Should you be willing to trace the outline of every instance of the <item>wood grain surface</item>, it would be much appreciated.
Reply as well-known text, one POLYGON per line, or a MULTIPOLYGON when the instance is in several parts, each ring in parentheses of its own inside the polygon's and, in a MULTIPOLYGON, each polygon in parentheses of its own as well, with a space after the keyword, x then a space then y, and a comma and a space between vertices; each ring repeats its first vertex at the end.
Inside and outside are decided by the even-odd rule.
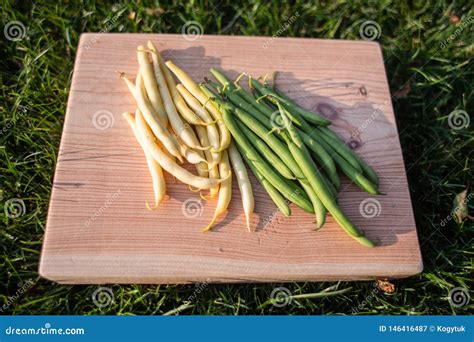
POLYGON ((189 37, 155 34, 82 34, 77 55, 53 186, 40 266, 40 275, 59 283, 145 283, 312 281, 406 277, 421 272, 422 263, 404 165, 380 47, 374 42, 281 38, 214 36, 189 37), (259 184, 253 179, 256 208, 252 223, 257 231, 249 233, 246 228, 237 185, 234 178, 233 198, 228 212, 211 233, 200 232, 211 219, 216 203, 200 201, 199 196, 167 175, 168 198, 157 211, 146 210, 145 201, 153 199, 152 185, 143 154, 121 112, 135 110, 136 104, 115 71, 122 71, 134 78, 137 70, 136 47, 152 39, 166 59, 171 59, 198 81, 209 76, 209 67, 223 68, 233 78, 244 70, 255 77, 278 70, 277 84, 306 108, 318 111, 334 121, 333 129, 350 141, 350 145, 376 169, 381 179, 380 189, 386 196, 370 196, 343 178, 340 205, 347 214, 379 247, 368 249, 355 242, 329 216, 326 226, 314 232, 313 217, 292 205, 293 216, 286 218, 280 214, 259 184))

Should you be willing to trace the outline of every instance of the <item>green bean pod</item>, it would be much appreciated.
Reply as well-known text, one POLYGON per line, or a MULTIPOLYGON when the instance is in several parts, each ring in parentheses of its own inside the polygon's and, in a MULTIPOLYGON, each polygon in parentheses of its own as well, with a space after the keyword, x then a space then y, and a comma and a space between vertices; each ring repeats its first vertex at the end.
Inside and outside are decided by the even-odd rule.
POLYGON ((316 220, 316 229, 321 228, 324 224, 326 220, 326 215, 327 211, 323 204, 314 190, 309 183, 307 179, 300 179, 299 181, 303 188, 306 192, 308 196, 311 201, 314 208, 316 220))
POLYGON ((286 181, 277 173, 273 169, 257 152, 236 124, 231 121, 233 119, 228 111, 224 111, 224 121, 231 132, 234 138, 243 149, 243 155, 245 156, 253 162, 258 172, 259 172, 285 197, 307 212, 314 213, 314 208, 302 189, 294 183, 286 181))
POLYGON ((298 146, 295 142, 290 141, 288 144, 290 150, 295 159, 303 171, 313 189, 316 191, 320 199, 323 204, 342 228, 352 237, 356 239, 360 243, 368 247, 373 247, 376 245, 371 241, 363 236, 364 235, 345 215, 335 202, 331 195, 329 190, 326 187, 319 171, 311 158, 305 145, 298 146))
POLYGON ((376 185, 374 184, 361 173, 361 171, 356 169, 336 152, 330 144, 325 141, 326 140, 321 139, 320 142, 323 146, 333 157, 335 162, 342 172, 352 181, 356 184, 362 189, 367 192, 374 195, 379 195, 380 193, 378 190, 376 185))
POLYGON ((227 78, 220 70, 213 68, 210 69, 211 74, 215 77, 218 82, 222 84, 222 86, 223 86, 232 90, 236 88, 234 84, 232 83, 230 79, 227 78))
MULTIPOLYGON (((288 135, 291 139, 287 138, 287 144, 291 153, 303 172, 312 188, 313 188, 322 203, 331 214, 333 217, 348 234, 355 238, 363 237, 364 235, 346 216, 338 206, 330 191, 325 183, 322 175, 312 159, 308 150, 304 144, 295 127, 290 124, 287 128, 288 135)), ((376 244, 365 238, 361 239, 355 239, 360 243, 365 244, 365 246, 372 247, 376 244)), ((282 111, 282 115, 285 116, 285 111, 282 111)))
MULTIPOLYGON (((302 127, 304 125, 308 125, 307 123, 301 115, 280 99, 272 96, 268 97, 269 93, 263 94, 264 98, 259 101, 260 106, 265 105, 265 99, 278 107, 279 108, 274 110, 270 109, 265 109, 271 111, 273 120, 275 115, 284 108, 286 114, 290 119, 294 123, 298 126, 302 127)), ((265 86, 259 89, 267 89, 265 86)), ((269 108, 268 106, 265 108, 269 108)))
POLYGON ((270 120, 271 116, 264 115, 247 102, 241 97, 236 92, 228 91, 223 93, 226 97, 234 107, 237 107, 253 116, 257 120, 268 129, 271 130, 272 128, 270 120))
POLYGON ((256 168, 252 161, 243 153, 243 149, 237 144, 238 149, 243 156, 252 172, 263 187, 266 191, 272 200, 282 213, 284 215, 287 217, 291 216, 291 209, 288 205, 288 202, 274 186, 264 177, 262 175, 256 168))
MULTIPOLYGON (((278 102, 276 102, 277 105, 287 126, 286 132, 281 132, 280 134, 287 144, 290 140, 294 142, 299 146, 304 146, 304 141, 300 133, 301 131, 288 123, 288 111, 282 107, 282 105, 278 102)), ((332 183, 328 181, 326 177, 321 173, 321 176, 325 184, 330 191, 336 202, 337 200, 337 196, 338 194, 336 189, 332 183)), ((329 155, 326 156, 332 161, 329 155)), ((321 151, 325 151, 322 149, 321 147, 321 151)), ((337 172, 336 175, 338 178, 337 172)), ((336 179, 339 180, 339 178, 336 179)))
POLYGON ((291 170, 294 175, 298 178, 304 178, 304 175, 292 156, 289 152, 287 146, 277 138, 274 134, 269 132, 265 126, 248 113, 237 108, 234 112, 239 119, 243 123, 266 143, 269 147, 273 149, 282 160, 291 170))
POLYGON ((364 173, 370 181, 378 187, 380 183, 379 178, 375 170, 361 158, 358 155, 357 157, 362 168, 364 172, 364 173))
POLYGON ((260 105, 267 108, 266 109, 267 111, 271 111, 273 112, 277 110, 275 104, 271 102, 268 98, 262 94, 259 93, 257 89, 254 88, 253 94, 254 101, 255 101, 260 105))
POLYGON ((337 189, 340 187, 340 181, 335 164, 333 159, 323 147, 313 138, 302 131, 298 129, 298 132, 302 138, 306 146, 310 149, 317 160, 322 166, 325 170, 331 181, 337 189))
POLYGON ((242 132, 230 111, 230 107, 226 105, 215 97, 210 99, 217 104, 222 111, 224 122, 237 143, 241 148, 242 154, 253 162, 258 172, 259 172, 284 196, 291 201, 304 210, 309 213, 314 213, 313 207, 305 192, 297 185, 293 182, 283 178, 277 173, 273 169, 259 154, 248 140, 246 136, 242 132))
POLYGON ((259 153, 284 177, 288 179, 296 179, 292 172, 280 158, 280 157, 273 152, 263 140, 262 140, 249 129, 241 122, 237 122, 238 126, 259 153))
POLYGON ((280 96, 272 89, 263 85, 255 79, 251 79, 252 86, 258 89, 258 91, 264 95, 269 95, 279 100, 284 103, 286 107, 290 109, 289 111, 293 113, 297 113, 306 120, 307 120, 315 124, 323 126, 327 126, 331 124, 330 121, 314 113, 308 111, 302 108, 295 103, 291 100, 287 98, 283 98, 280 96))
MULTIPOLYGON (((289 116, 292 122, 301 127, 304 125, 305 125, 309 126, 305 119, 296 111, 291 108, 291 107, 284 103, 281 104, 281 105, 286 111, 287 116, 289 116)), ((279 102, 281 101, 275 100, 279 102)))
POLYGON ((214 68, 211 68, 210 71, 217 80, 224 86, 226 95, 230 97, 229 100, 244 110, 253 114, 257 110, 261 114, 265 116, 270 119, 275 110, 266 106, 262 106, 260 101, 258 101, 253 96, 240 86, 236 86, 232 81, 220 71, 214 68), (255 110, 251 110, 250 107, 254 109, 255 110), (235 96, 229 96, 230 94, 235 96))
POLYGON ((224 87, 228 89, 233 93, 237 95, 246 102, 261 113, 267 115, 271 115, 272 112, 269 113, 261 110, 264 110, 258 104, 255 100, 254 97, 241 87, 236 85, 220 71, 214 68, 211 68, 210 71, 213 75, 224 87))
POLYGON ((338 192, 336 188, 334 186, 329 180, 322 172, 321 175, 328 189, 331 193, 336 202, 337 202, 338 192))
POLYGON ((300 115, 306 120, 320 126, 327 126, 331 124, 331 121, 315 113, 309 111, 296 104, 297 103, 282 92, 275 88, 265 87, 271 90, 277 96, 284 100, 292 109, 300 115))
POLYGON ((232 108, 239 108, 252 116, 257 120, 269 130, 273 129, 271 122, 271 114, 266 113, 259 110, 262 104, 258 104, 258 107, 253 106, 240 95, 240 92, 237 92, 235 87, 225 76, 214 69, 210 71, 215 73, 215 77, 225 86, 223 87, 218 87, 210 81, 209 83, 215 90, 221 93, 225 96, 228 101, 227 104, 231 105, 232 108))
POLYGON ((339 141, 342 145, 342 148, 346 150, 347 153, 352 155, 352 156, 359 164, 368 179, 372 182, 377 186, 379 185, 379 178, 377 174, 374 169, 363 160, 356 152, 351 149, 345 144, 341 140, 338 135, 329 129, 322 129, 323 133, 330 137, 335 141, 339 141))
POLYGON ((334 134, 331 130, 324 128, 319 128, 318 126, 315 130, 319 137, 324 140, 333 147, 333 150, 343 157, 349 163, 356 169, 362 172, 362 168, 360 164, 356 158, 352 150, 334 134))

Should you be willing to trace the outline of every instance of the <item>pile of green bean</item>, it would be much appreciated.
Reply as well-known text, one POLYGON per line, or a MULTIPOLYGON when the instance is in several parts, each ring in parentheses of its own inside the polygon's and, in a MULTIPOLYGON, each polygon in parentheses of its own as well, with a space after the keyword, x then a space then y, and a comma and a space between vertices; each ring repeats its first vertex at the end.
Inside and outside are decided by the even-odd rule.
POLYGON ((249 77, 252 92, 248 92, 239 86, 237 82, 233 83, 220 70, 210 69, 219 84, 209 80, 200 87, 221 110, 224 122, 231 134, 241 154, 253 173, 282 213, 287 216, 292 215, 288 203, 292 202, 305 211, 314 214, 316 219, 316 229, 324 225, 327 211, 348 234, 364 246, 374 247, 375 243, 368 239, 345 215, 337 203, 338 190, 340 186, 339 171, 346 175, 351 181, 370 194, 379 194, 378 187, 379 179, 374 170, 362 159, 341 141, 337 135, 328 128, 330 121, 299 106, 277 89, 249 77))

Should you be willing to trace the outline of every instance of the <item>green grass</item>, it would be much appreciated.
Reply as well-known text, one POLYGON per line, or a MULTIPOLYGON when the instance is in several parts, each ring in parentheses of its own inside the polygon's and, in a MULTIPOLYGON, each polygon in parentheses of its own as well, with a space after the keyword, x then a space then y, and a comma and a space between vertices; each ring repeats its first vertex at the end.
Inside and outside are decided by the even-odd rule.
MULTIPOLYGON (((115 5, 89 0, 54 3, 50 1, 6 1, 1 4, 2 27, 15 19, 26 25, 26 36, 18 42, 0 38, 1 128, 9 128, 0 135, 1 205, 13 198, 23 199, 27 213, 16 219, 9 218, 1 211, 0 262, 1 266, 0 305, 5 305, 13 295, 15 299, 3 312, 13 314, 161 314, 171 311, 189 314, 350 314, 353 308, 365 303, 358 314, 465 314, 472 312, 474 300, 460 308, 452 307, 447 300, 451 288, 472 286, 473 258, 473 221, 458 224, 452 220, 443 227, 440 223, 452 211, 454 196, 473 184, 473 127, 453 131, 448 124, 448 115, 454 110, 464 110, 473 115, 473 68, 470 60, 473 51, 474 11, 467 1, 413 1, 372 1, 361 4, 354 2, 317 2, 313 5, 298 0, 296 5, 273 5, 262 1, 223 1, 213 4, 209 1, 142 2, 136 5, 121 1, 115 5), (296 13, 299 17, 282 36, 359 39, 359 27, 364 21, 373 20, 381 27, 380 42, 382 46, 392 94, 400 94, 392 99, 399 127, 425 268, 423 274, 407 279, 393 281, 397 290, 389 295, 375 290, 372 282, 298 283, 284 285, 298 298, 281 308, 268 303, 271 291, 280 284, 209 285, 197 294, 194 286, 113 285, 114 302, 100 309, 90 299, 97 286, 62 286, 38 278, 37 270, 52 180, 61 133, 74 59, 80 32, 107 30, 114 32, 179 32, 186 20, 200 21, 206 34, 261 35, 271 36, 280 29, 285 17, 289 18, 296 13), (35 283, 20 294, 19 286, 30 280, 35 283), (330 297, 326 293, 307 297, 330 287, 330 292, 339 291, 330 297), (119 20, 111 27, 107 27, 107 21, 116 16, 119 20), (186 300, 194 293, 195 299, 186 306, 186 300)), ((472 198, 468 205, 472 211, 472 198)))

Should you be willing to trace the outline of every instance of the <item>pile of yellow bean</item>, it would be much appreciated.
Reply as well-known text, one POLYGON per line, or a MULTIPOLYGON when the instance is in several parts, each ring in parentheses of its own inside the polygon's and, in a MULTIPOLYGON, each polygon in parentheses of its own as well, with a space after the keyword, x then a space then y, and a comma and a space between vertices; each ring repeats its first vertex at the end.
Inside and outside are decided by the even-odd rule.
POLYGON ((231 135, 223 121, 221 113, 198 84, 188 75, 171 61, 165 62, 153 43, 148 41, 147 47, 141 46, 137 47, 137 57, 139 69, 134 82, 122 73, 122 77, 138 105, 134 115, 128 112, 123 114, 144 152, 153 183, 154 195, 154 206, 146 205, 150 210, 158 208, 160 204, 166 197, 166 186, 163 170, 169 173, 180 181, 199 191, 202 198, 212 200, 217 197, 216 209, 212 220, 203 230, 208 231, 213 227, 219 217, 227 211, 232 196, 232 173, 236 176, 241 194, 243 207, 247 226, 250 232, 250 218, 254 208, 254 199, 247 171, 238 150, 231 141, 231 135), (196 166, 197 175, 190 172, 181 165, 185 160, 196 166), (173 74, 182 83, 176 85, 173 74), (203 190, 210 190, 208 195, 203 194, 203 190))

